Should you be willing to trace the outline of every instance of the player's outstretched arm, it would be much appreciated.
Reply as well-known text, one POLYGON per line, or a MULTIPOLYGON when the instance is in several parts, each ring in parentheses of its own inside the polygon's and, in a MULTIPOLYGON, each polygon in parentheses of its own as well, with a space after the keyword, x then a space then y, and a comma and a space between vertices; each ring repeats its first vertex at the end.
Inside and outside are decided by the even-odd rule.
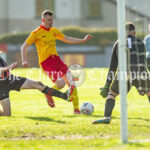
POLYGON ((22 66, 26 68, 27 67, 29 67, 29 65, 26 58, 27 52, 27 48, 31 45, 29 44, 25 42, 24 42, 21 48, 22 64, 22 66))
POLYGON ((111 84, 114 79, 118 65, 118 60, 117 53, 118 47, 118 43, 117 41, 114 45, 113 49, 112 52, 113 50, 112 55, 110 65, 107 77, 106 82, 104 86, 105 87, 100 88, 100 95, 105 98, 107 97, 109 90, 111 84))
POLYGON ((3 72, 14 69, 15 68, 16 68, 18 63, 16 62, 15 62, 10 65, 5 67, 1 67, 0 70, 0 72, 3 72))
POLYGON ((61 39, 60 40, 66 43, 73 44, 77 44, 84 43, 91 39, 92 37, 92 36, 88 34, 89 35, 87 35, 82 39, 72 37, 66 36, 65 36, 61 39))

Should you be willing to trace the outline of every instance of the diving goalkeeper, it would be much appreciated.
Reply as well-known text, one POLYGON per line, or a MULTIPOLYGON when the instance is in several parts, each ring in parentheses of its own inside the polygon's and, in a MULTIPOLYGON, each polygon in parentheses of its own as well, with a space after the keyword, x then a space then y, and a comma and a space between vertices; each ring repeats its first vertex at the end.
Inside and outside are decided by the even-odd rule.
MULTIPOLYGON (((127 87, 128 93, 132 86, 135 86, 137 90, 140 95, 145 95, 146 93, 150 102, 150 80, 149 75, 147 71, 146 54, 146 52, 144 44, 141 40, 135 37, 136 33, 135 27, 133 23, 129 22, 127 23, 126 24, 126 28, 127 46, 126 44, 127 52, 127 67, 128 65, 127 72, 127 87)), ((113 47, 111 61, 107 78, 105 86, 101 89, 100 95, 105 98, 106 98, 104 114, 104 118, 97 120, 93 121, 93 124, 109 124, 111 121, 111 117, 115 104, 115 99, 116 97, 119 93, 119 74, 122 72, 117 71, 118 65, 118 42, 117 40, 113 47)))

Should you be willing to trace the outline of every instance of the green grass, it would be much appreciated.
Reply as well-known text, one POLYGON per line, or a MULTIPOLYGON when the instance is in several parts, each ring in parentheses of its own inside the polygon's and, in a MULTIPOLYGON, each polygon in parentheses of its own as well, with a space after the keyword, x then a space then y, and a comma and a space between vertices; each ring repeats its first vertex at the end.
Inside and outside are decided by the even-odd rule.
MULTIPOLYGON (((73 115, 72 103, 68 103, 60 99, 55 98, 56 108, 52 110, 47 104, 45 98, 43 94, 36 90, 23 90, 20 92, 11 91, 10 96, 12 108, 12 117, 0 117, 0 150, 10 149, 12 150, 29 149, 27 150, 40 149, 51 149, 55 150, 59 149, 67 149, 71 150, 84 149, 88 150, 107 149, 149 149, 150 143, 139 142, 135 143, 129 142, 132 140, 150 139, 150 124, 149 126, 150 118, 150 106, 146 97, 139 96, 135 88, 132 88, 128 96, 128 127, 129 143, 125 145, 120 143, 120 102, 118 96, 116 100, 116 105, 112 117, 113 115, 112 121, 110 125, 92 125, 91 122, 103 116, 105 101, 99 94, 99 88, 104 85, 105 81, 105 75, 101 74, 108 71, 105 69, 86 69, 86 79, 83 85, 78 88, 78 92, 80 100, 80 105, 84 102, 90 102, 94 105, 95 109, 94 113, 90 116, 80 115, 73 115)), ((41 76, 41 71, 38 69, 17 69, 13 71, 14 74, 22 76, 41 81, 48 86, 52 86, 53 84, 43 73, 41 76)), ((62 90, 64 91, 68 88, 66 87, 62 90)))

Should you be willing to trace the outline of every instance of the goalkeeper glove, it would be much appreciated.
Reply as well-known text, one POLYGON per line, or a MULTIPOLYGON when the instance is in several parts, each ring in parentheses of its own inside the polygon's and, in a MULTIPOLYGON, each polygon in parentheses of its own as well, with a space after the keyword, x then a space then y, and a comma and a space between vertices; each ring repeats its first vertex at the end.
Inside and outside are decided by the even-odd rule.
POLYGON ((101 92, 100 90, 100 95, 105 98, 107 97, 109 90, 109 86, 108 88, 107 83, 104 87, 100 88, 101 92))

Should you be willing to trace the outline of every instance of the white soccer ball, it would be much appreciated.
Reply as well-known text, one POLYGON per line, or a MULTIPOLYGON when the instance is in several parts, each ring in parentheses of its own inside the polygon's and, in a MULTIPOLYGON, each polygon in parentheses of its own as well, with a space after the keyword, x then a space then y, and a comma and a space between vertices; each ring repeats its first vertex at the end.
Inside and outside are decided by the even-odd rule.
POLYGON ((85 114, 86 115, 91 115, 94 111, 94 107, 91 103, 87 102, 86 102, 82 104, 80 109, 81 113, 85 114))

